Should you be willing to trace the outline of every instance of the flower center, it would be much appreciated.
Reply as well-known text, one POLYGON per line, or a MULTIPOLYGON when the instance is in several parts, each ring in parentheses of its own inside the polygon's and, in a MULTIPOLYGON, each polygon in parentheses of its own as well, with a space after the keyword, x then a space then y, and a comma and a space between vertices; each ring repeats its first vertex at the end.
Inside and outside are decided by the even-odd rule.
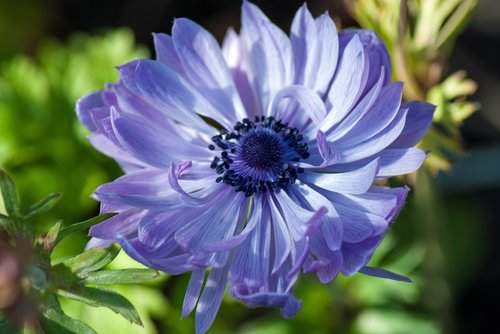
POLYGON ((214 157, 211 167, 220 175, 215 182, 223 182, 234 187, 236 192, 243 191, 247 197, 257 192, 277 191, 296 181, 298 173, 304 172, 302 168, 294 166, 302 159, 307 159, 309 156, 307 144, 302 143, 302 137, 296 128, 292 128, 273 117, 256 117, 254 122, 247 119, 236 123, 233 132, 224 131, 212 138, 214 144, 209 145, 210 150, 220 149, 220 154, 214 157))
POLYGON ((241 155, 243 160, 247 163, 248 167, 262 170, 269 169, 274 169, 279 166, 282 161, 284 146, 280 138, 271 130, 264 128, 257 128, 249 132, 242 141, 241 148, 241 155))

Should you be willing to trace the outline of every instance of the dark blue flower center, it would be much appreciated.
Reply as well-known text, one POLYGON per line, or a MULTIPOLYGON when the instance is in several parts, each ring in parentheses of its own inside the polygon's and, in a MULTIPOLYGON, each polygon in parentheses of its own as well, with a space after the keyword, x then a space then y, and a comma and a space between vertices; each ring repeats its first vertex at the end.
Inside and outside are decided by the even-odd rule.
POLYGON ((282 163, 284 146, 279 136, 271 130, 264 128, 257 128, 247 134, 241 141, 241 157, 246 162, 249 167, 264 170, 269 169, 273 170, 280 167, 278 166, 282 163))
POLYGON ((220 175, 215 182, 223 182, 234 187, 237 192, 241 191, 250 196, 257 192, 276 191, 296 182, 297 174, 303 172, 302 168, 296 166, 298 161, 309 158, 308 148, 298 130, 272 117, 263 117, 256 117, 254 122, 247 119, 236 123, 233 132, 224 131, 212 138, 214 144, 209 145, 210 150, 220 149, 220 154, 214 157, 211 167, 220 175))

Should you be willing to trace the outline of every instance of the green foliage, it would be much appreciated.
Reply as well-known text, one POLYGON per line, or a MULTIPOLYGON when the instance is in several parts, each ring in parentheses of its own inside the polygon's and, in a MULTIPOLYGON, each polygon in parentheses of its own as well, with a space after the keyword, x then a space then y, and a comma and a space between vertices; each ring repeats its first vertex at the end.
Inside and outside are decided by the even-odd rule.
POLYGON ((107 248, 92 248, 61 263, 52 266, 51 255, 58 242, 72 233, 79 232, 114 215, 106 214, 61 229, 61 222, 57 222, 48 231, 35 238, 34 222, 38 222, 39 215, 44 213, 60 199, 61 195, 50 195, 23 212, 20 208, 14 183, 12 179, 4 170, 0 169, 0 188, 7 215, 2 215, 0 253, 4 259, 8 259, 15 264, 5 267, 3 275, 3 288, 22 291, 13 297, 1 300, 2 312, 7 317, 1 316, 0 328, 6 329, 11 323, 20 328, 28 325, 49 333, 96 333, 92 328, 80 321, 72 318, 65 314, 60 305, 57 295, 96 307, 106 307, 133 323, 142 326, 142 322, 138 313, 134 307, 125 297, 113 291, 97 287, 88 287, 89 283, 110 285, 124 283, 137 283, 149 281, 158 277, 158 273, 153 269, 99 270, 111 262, 121 250, 115 244, 107 248), (42 318, 38 319, 41 313, 42 318), (17 313, 12 311, 17 309, 17 313))
POLYGON ((66 221, 91 216, 96 210, 97 203, 89 198, 89 194, 99 185, 116 177, 120 171, 116 164, 91 148, 86 139, 86 134, 83 128, 77 121, 74 109, 76 99, 92 91, 103 88, 106 82, 111 82, 117 79, 116 66, 141 57, 147 57, 148 53, 144 48, 137 48, 134 44, 133 36, 130 31, 122 29, 99 36, 74 35, 66 45, 56 41, 48 41, 41 46, 34 59, 19 55, 0 64, 0 132, 2 136, 0 143, 0 166, 9 169, 18 182, 18 190, 27 202, 34 202, 49 193, 60 191, 65 194, 60 206, 41 218, 45 224, 38 224, 40 231, 46 229, 48 223, 60 219, 66 221))
POLYGON ((420 144, 421 148, 431 151, 425 164, 431 171, 448 170, 452 167, 449 158, 450 153, 462 153, 460 127, 462 122, 476 111, 480 105, 465 100, 476 91, 476 83, 466 77, 465 72, 461 71, 444 76, 447 58, 450 54, 457 36, 463 29, 477 4, 478 0, 412 0, 408 1, 392 0, 350 0, 352 14, 362 27, 374 30, 384 41, 388 48, 394 68, 394 79, 404 81, 404 97, 408 100, 425 100, 437 106, 433 125, 420 144))

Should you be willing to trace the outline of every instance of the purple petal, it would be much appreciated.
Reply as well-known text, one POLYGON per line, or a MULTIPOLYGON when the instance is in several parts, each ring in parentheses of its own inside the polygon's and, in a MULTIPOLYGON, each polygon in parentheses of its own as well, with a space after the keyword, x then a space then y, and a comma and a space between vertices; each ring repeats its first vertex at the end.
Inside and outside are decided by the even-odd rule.
POLYGON ((76 106, 76 110, 79 121, 90 131, 96 131, 97 128, 92 119, 90 115, 90 110, 98 107, 102 107, 105 105, 102 99, 102 91, 97 91, 92 93, 85 96, 77 101, 76 106))
POLYGON ((213 322, 218 311, 219 310, 227 283, 227 267, 220 269, 213 269, 210 273, 205 284, 204 288, 196 308, 196 321, 195 319, 196 334, 201 334, 206 333, 213 322))
POLYGON ((376 100, 380 93, 385 75, 381 74, 378 81, 356 105, 350 113, 343 119, 339 122, 336 115, 333 113, 328 113, 320 127, 320 130, 327 133, 329 140, 333 141, 343 137, 354 127, 367 112, 369 112, 371 107, 376 100))
POLYGON ((402 110, 391 123, 387 128, 380 132, 378 134, 359 143, 354 143, 347 147, 343 145, 339 140, 337 149, 340 153, 339 163, 345 163, 354 162, 374 155, 389 146, 401 133, 404 127, 407 113, 407 110, 402 110))
POLYGON ((338 52, 338 39, 335 24, 327 14, 323 15, 316 20, 314 20, 305 3, 297 12, 294 18, 291 29, 291 41, 294 54, 295 76, 295 83, 301 84, 314 90, 322 97, 325 92, 332 79, 336 67, 338 52))
POLYGON ((411 279, 410 279, 406 277, 389 271, 381 268, 377 268, 365 266, 360 269, 359 272, 366 275, 381 278, 389 279, 399 281, 408 282, 408 283, 412 282, 411 279))
POLYGON ((242 103, 236 90, 230 73, 217 42, 211 34, 199 25, 190 20, 181 18, 175 20, 172 30, 172 35, 175 47, 179 55, 184 68, 185 73, 192 83, 204 97, 214 105, 229 121, 233 122, 246 116, 242 103))
MULTIPOLYGON (((269 209, 265 203, 261 203, 262 199, 257 199, 258 202, 254 207, 249 219, 258 221, 255 227, 250 233, 246 239, 235 251, 234 259, 229 274, 229 279, 232 285, 244 284, 247 288, 251 287, 257 289, 266 284, 269 273, 271 246, 271 237, 269 209)), ((276 242, 281 240, 275 238, 276 242)))
POLYGON ((305 266, 306 272, 316 272, 318 277, 322 283, 328 283, 336 278, 342 267, 343 259, 342 254, 339 250, 332 251, 327 245, 325 239, 328 240, 326 235, 318 235, 312 237, 310 242, 311 248, 311 252, 315 257, 316 259, 312 261, 305 266))
POLYGON ((169 251, 173 251, 178 246, 173 239, 173 235, 177 229, 183 225, 183 220, 175 219, 179 212, 175 210, 170 210, 168 211, 154 211, 147 214, 141 219, 137 228, 138 238, 142 243, 151 247, 157 249, 161 246, 163 246, 167 243, 172 244, 169 251))
POLYGON ((396 197, 396 203, 390 213, 385 217, 389 222, 393 222, 393 221, 399 213, 403 206, 405 202, 407 195, 410 190, 408 187, 404 186, 405 187, 396 188, 382 187, 379 186, 375 187, 371 187, 370 191, 378 195, 391 195, 396 197))
POLYGON ((188 216, 191 219, 183 219, 187 223, 176 231, 175 236, 175 240, 185 249, 194 254, 201 252, 211 252, 215 250, 214 247, 221 250, 226 250, 234 247, 244 240, 235 240, 231 238, 235 233, 237 227, 242 220, 241 217, 246 213, 244 204, 248 201, 242 193, 235 197, 232 188, 226 188, 226 192, 221 192, 219 196, 203 207, 193 210, 193 214, 188 216))
POLYGON ((236 88, 245 107, 246 112, 249 118, 253 118, 257 115, 259 115, 263 112, 257 108, 258 104, 256 100, 256 93, 255 88, 251 83, 252 72, 249 60, 249 56, 244 44, 240 38, 231 27, 224 38, 222 49, 222 53, 231 72, 236 88))
POLYGON ((106 248, 112 245, 114 241, 115 240, 111 240, 101 239, 93 237, 90 240, 85 247, 85 250, 88 250, 94 247, 102 248, 106 248))
POLYGON ((131 156, 129 153, 118 147, 109 139, 105 135, 99 134, 94 134, 89 137, 89 141, 94 148, 106 155, 110 157, 115 159, 125 171, 131 171, 148 166, 139 160, 131 156))
POLYGON ((356 243, 377 235, 384 234, 388 227, 388 222, 383 218, 379 216, 353 208, 341 205, 340 203, 335 203, 335 206, 343 222, 343 241, 351 243, 356 243))
POLYGON ((168 67, 157 62, 149 60, 141 60, 137 66, 135 76, 135 82, 142 96, 157 109, 165 113, 173 119, 183 124, 189 125, 205 133, 211 133, 214 131, 197 114, 203 115, 214 119, 220 123, 228 127, 233 125, 218 111, 207 101, 185 80, 177 73, 168 67))
POLYGON ((335 117, 332 123, 336 124, 348 114, 361 94, 365 86, 366 76, 365 66, 366 64, 366 57, 364 53, 363 47, 358 37, 355 35, 345 48, 331 86, 328 93, 327 106, 331 106, 331 112, 335 117))
POLYGON ((183 74, 184 72, 180 58, 175 49, 172 37, 166 34, 162 33, 155 33, 153 34, 156 57, 158 61, 170 67, 174 70, 180 74, 183 74))
POLYGON ((142 210, 134 209, 128 209, 128 210, 121 212, 117 215, 114 216, 99 224, 92 226, 89 231, 90 236, 102 239, 106 239, 110 240, 115 239, 117 235, 128 236, 136 232, 138 223, 144 215, 146 213, 142 210))
POLYGON ((412 101, 401 105, 401 108, 408 108, 408 113, 405 125, 400 135, 391 145, 391 147, 398 148, 403 148, 412 147, 420 141, 428 129, 432 122, 434 112, 436 107, 435 106, 424 102, 412 101))
POLYGON ((192 271, 191 277, 185 294, 183 305, 182 314, 182 318, 186 317, 192 312, 196 305, 198 301, 201 290, 204 281, 205 271, 207 270, 201 268, 197 268, 192 271))
POLYGON ((191 160, 195 158, 198 160, 209 159, 211 155, 209 151, 201 146, 195 145, 177 136, 173 133, 169 133, 152 122, 148 122, 144 118, 132 114, 112 112, 112 116, 113 128, 121 144, 138 159, 156 167, 168 167, 172 159, 187 160, 191 160))
POLYGON ((378 171, 379 165, 378 158, 368 164, 358 169, 343 173, 323 173, 305 172, 300 178, 305 182, 327 190, 333 192, 356 194, 364 193, 370 188, 374 181, 378 171))
POLYGON ((367 264, 373 254, 373 253, 380 243, 384 235, 379 235, 374 237, 364 240, 358 243, 344 243, 341 250, 343 255, 343 259, 342 274, 346 276, 350 276, 358 271, 367 264))
POLYGON ((293 74, 291 44, 286 34, 282 31, 267 18, 257 6, 245 1, 242 6, 241 31, 241 35, 250 54, 250 58, 255 76, 251 80, 257 90, 261 110, 265 110, 271 98, 282 88, 290 84, 293 78, 293 74))
POLYGON ((387 50, 383 42, 372 30, 345 29, 339 33, 339 37, 341 46, 347 44, 355 35, 359 37, 368 59, 368 67, 369 73, 366 84, 367 88, 372 87, 378 79, 381 69, 385 75, 384 86, 390 82, 391 74, 391 61, 387 50))
POLYGON ((318 72, 309 74, 312 81, 312 87, 316 89, 319 95, 323 96, 327 90, 337 67, 339 47, 338 37, 336 27, 334 22, 326 12, 316 19, 318 39, 318 44, 319 61, 318 72))
POLYGON ((396 82, 384 87, 381 91, 376 101, 358 121, 356 125, 343 137, 338 139, 338 143, 344 146, 354 145, 363 141, 364 139, 372 137, 388 127, 391 122, 393 121, 400 111, 400 107, 402 95, 402 90, 403 86, 401 82, 396 82))
POLYGON ((244 294, 245 291, 239 291, 238 286, 231 288, 230 292, 233 297, 242 300, 248 307, 267 306, 276 307, 281 309, 283 316, 288 318, 292 317, 300 310, 301 306, 301 301, 296 298, 290 293, 277 293, 269 292, 249 294, 249 295, 244 294))
POLYGON ((323 102, 320 98, 314 91, 303 86, 295 85, 291 85, 279 91, 273 98, 268 110, 267 114, 272 115, 284 122, 288 122, 287 117, 290 117, 289 110, 285 110, 278 108, 280 101, 287 99, 291 99, 298 102, 302 108, 303 112, 316 124, 320 123, 326 115, 325 107, 323 102), (282 111, 285 114, 281 114, 282 111))
POLYGON ((427 156, 426 152, 417 148, 409 148, 405 149, 386 149, 379 154, 380 168, 376 178, 388 178, 394 176, 407 174, 416 171, 423 163, 427 156))

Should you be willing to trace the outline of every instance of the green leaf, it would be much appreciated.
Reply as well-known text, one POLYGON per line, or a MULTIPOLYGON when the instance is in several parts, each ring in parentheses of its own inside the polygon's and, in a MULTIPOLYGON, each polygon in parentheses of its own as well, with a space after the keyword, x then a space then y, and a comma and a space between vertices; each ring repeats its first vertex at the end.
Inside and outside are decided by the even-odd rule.
POLYGON ((63 262, 63 264, 70 268, 73 273, 83 273, 83 276, 86 276, 86 273, 97 270, 103 267, 109 263, 117 256, 121 249, 118 245, 112 244, 109 248, 104 248, 94 247, 78 255, 63 262))
POLYGON ((84 283, 101 284, 132 284, 144 282, 152 280, 159 277, 159 272, 155 270, 151 269, 125 269, 123 270, 102 270, 95 272, 90 273, 89 275, 82 280, 84 283))
POLYGON ((48 211, 54 207, 60 200, 62 197, 62 193, 53 193, 51 194, 50 194, 46 197, 33 205, 24 213, 24 218, 26 219, 30 219, 34 217, 42 214, 48 211))
POLYGON ((82 334, 98 334, 91 327, 80 321, 72 318, 66 315, 61 308, 58 300, 56 294, 50 294, 42 307, 42 312, 43 316, 42 321, 42 328, 46 333, 69 334, 75 333, 82 334))
POLYGON ((139 315, 132 304, 123 296, 112 291, 100 288, 79 287, 69 290, 58 290, 57 293, 61 296, 85 303, 91 306, 97 307, 101 306, 106 307, 121 315, 126 319, 140 326, 143 326, 139 315))
POLYGON ((59 234, 59 236, 56 241, 56 244, 67 236, 75 232, 86 230, 92 226, 102 222, 116 215, 116 213, 107 213, 92 218, 88 220, 81 222, 73 224, 63 229, 59 234))
POLYGON ((78 320, 72 318, 63 313, 61 310, 51 308, 44 311, 43 313, 44 317, 42 320, 42 326, 43 330, 47 333, 68 334, 78 333, 81 334, 98 334, 93 329, 84 323, 78 320))
POLYGON ((12 179, 7 173, 7 172, 0 168, 0 188, 3 199, 4 206, 6 210, 8 215, 15 217, 19 216, 19 204, 17 194, 15 189, 15 185, 12 179))

